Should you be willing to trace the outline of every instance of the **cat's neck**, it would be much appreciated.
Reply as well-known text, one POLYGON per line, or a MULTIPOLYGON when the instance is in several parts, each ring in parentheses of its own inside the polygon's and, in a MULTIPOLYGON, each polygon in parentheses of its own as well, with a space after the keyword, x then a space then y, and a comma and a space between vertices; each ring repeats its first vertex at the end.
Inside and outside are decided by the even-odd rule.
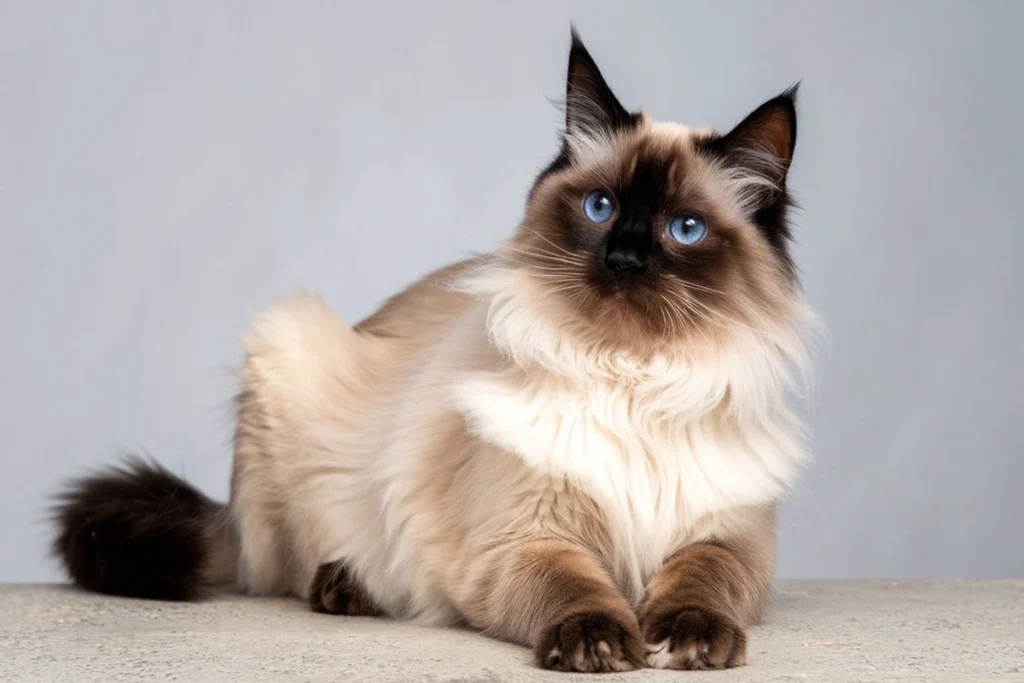
POLYGON ((807 353, 799 330, 784 321, 762 330, 738 325, 712 345, 706 339, 692 340, 683 339, 643 353, 608 341, 575 324, 570 312, 555 309, 547 300, 542 284, 522 272, 493 265, 476 271, 460 285, 478 297, 477 318, 486 330, 486 343, 495 349, 496 369, 517 376, 521 382, 574 388, 582 392, 608 392, 647 402, 649 409, 682 418, 691 418, 724 408, 739 421, 762 420, 785 408, 788 393, 802 385, 807 353))

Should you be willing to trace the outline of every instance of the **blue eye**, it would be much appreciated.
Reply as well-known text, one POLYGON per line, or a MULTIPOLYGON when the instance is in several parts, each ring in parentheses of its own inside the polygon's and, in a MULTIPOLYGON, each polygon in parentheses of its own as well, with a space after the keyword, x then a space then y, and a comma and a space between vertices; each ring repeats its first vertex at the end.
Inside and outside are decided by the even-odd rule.
POLYGON ((677 242, 684 245, 689 246, 695 245, 703 240, 707 234, 707 226, 704 220, 698 216, 692 215, 684 215, 673 218, 669 223, 668 231, 672 238, 677 242))
POLYGON ((608 192, 601 190, 595 190, 588 193, 584 199, 583 204, 583 211, 586 217, 591 221, 595 223, 603 223, 611 219, 615 211, 615 206, 614 201, 608 192))

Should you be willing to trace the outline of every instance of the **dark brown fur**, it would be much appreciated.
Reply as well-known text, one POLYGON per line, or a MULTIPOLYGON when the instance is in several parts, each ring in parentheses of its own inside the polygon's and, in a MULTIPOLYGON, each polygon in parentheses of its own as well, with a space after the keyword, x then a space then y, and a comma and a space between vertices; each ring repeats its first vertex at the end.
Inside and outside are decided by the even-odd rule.
POLYGON ((58 497, 54 511, 59 531, 53 547, 74 582, 85 589, 108 594, 166 600, 189 600, 200 596, 205 588, 231 579, 229 569, 217 566, 223 556, 231 553, 228 531, 222 517, 224 506, 215 503, 185 481, 156 464, 139 458, 129 458, 124 464, 75 481, 58 497))
POLYGON ((670 669, 716 669, 740 666, 746 662, 746 640, 743 629, 756 621, 769 593, 772 579, 771 558, 738 544, 701 543, 685 548, 670 559, 652 580, 640 612, 640 620, 646 642, 654 644, 668 640, 670 669))
POLYGON ((742 233, 750 228, 732 223, 700 185, 685 183, 687 168, 701 162, 685 148, 666 146, 648 138, 638 138, 607 167, 551 177, 537 193, 529 209, 521 239, 532 260, 555 285, 572 283, 578 285, 573 302, 582 317, 605 330, 620 329, 634 335, 642 331, 652 338, 676 340, 697 327, 706 335, 716 333, 715 327, 706 325, 699 313, 711 309, 731 318, 745 318, 745 297, 761 298, 758 282, 752 280, 752 262, 759 257, 749 243, 757 238, 742 233), (600 260, 615 226, 597 225, 586 220, 580 208, 587 193, 596 188, 610 188, 621 203, 632 202, 652 226, 648 268, 625 282, 603 268, 600 260), (712 229, 701 244, 684 248, 666 237, 666 224, 673 216, 686 212, 701 213, 712 229), (685 319, 665 315, 666 299, 691 301, 696 310, 685 319), (559 259, 565 252, 594 256, 571 267, 559 259))
POLYGON ((612 583, 606 572, 590 553, 564 542, 548 541, 525 545, 517 554, 517 560, 506 566, 497 579, 496 595, 500 595, 506 610, 523 610, 518 620, 537 635, 533 636, 535 659, 541 667, 569 671, 622 671, 642 667, 644 650, 640 629, 634 612, 612 583))
POLYGON ((574 38, 568 77, 566 139, 557 161, 539 176, 531 192, 524 221, 509 251, 513 260, 530 267, 560 295, 573 317, 613 338, 616 331, 627 337, 619 342, 654 347, 688 338, 706 339, 713 346, 726 321, 756 327, 753 317, 772 311, 797 287, 788 250, 789 230, 786 218, 791 202, 785 183, 796 139, 795 88, 769 101, 725 135, 654 126, 644 115, 623 110, 578 40, 574 38), (700 215, 709 227, 707 237, 697 245, 683 246, 667 235, 669 222, 678 215, 700 215), (604 190, 615 199, 616 211, 611 220, 598 224, 589 220, 582 209, 585 196, 593 190, 604 190), (608 148, 602 156, 577 161, 569 141, 584 118, 584 135, 596 134, 608 148), (754 210, 748 215, 735 212, 735 197, 729 196, 729 178, 740 176, 764 182, 745 188, 754 210), (643 266, 625 274, 607 268, 608 254, 624 245, 633 251, 643 266))
POLYGON ((385 616, 383 611, 378 607, 366 592, 362 585, 349 570, 343 561, 320 564, 310 587, 309 602, 313 611, 336 615, 359 616, 385 616))

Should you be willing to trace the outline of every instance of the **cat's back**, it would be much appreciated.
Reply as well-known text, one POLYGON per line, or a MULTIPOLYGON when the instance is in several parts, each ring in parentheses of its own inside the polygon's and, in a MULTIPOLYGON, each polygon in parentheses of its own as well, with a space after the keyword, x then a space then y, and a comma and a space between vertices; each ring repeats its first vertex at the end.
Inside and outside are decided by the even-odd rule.
POLYGON ((417 349, 428 347, 468 305, 470 298, 450 285, 475 263, 468 259, 432 272, 386 301, 376 312, 354 326, 349 325, 321 298, 303 293, 284 298, 256 316, 244 340, 247 358, 241 372, 246 391, 259 396, 282 412, 298 410, 304 415, 324 413, 331 406, 344 405, 358 396, 380 389, 417 349))
POLYGON ((471 297, 455 286, 462 277, 481 262, 479 257, 460 261, 434 271, 387 300, 378 310, 356 325, 354 329, 361 334, 395 342, 423 343, 434 337, 437 332, 448 328, 452 321, 462 313, 471 302, 471 297))

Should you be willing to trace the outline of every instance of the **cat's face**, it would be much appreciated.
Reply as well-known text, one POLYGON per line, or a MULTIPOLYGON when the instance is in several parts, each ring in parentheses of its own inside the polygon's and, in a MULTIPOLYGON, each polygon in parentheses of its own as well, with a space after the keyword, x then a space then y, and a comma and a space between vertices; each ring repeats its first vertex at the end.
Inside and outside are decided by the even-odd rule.
POLYGON ((521 228, 508 247, 507 255, 540 283, 545 296, 558 302, 563 312, 591 330, 618 342, 652 345, 676 344, 682 340, 712 342, 737 325, 749 328, 783 314, 797 293, 788 247, 786 176, 797 134, 793 90, 765 103, 727 135, 651 121, 645 114, 625 111, 605 82, 585 48, 574 33, 567 82, 566 125, 561 154, 535 181, 521 228))

